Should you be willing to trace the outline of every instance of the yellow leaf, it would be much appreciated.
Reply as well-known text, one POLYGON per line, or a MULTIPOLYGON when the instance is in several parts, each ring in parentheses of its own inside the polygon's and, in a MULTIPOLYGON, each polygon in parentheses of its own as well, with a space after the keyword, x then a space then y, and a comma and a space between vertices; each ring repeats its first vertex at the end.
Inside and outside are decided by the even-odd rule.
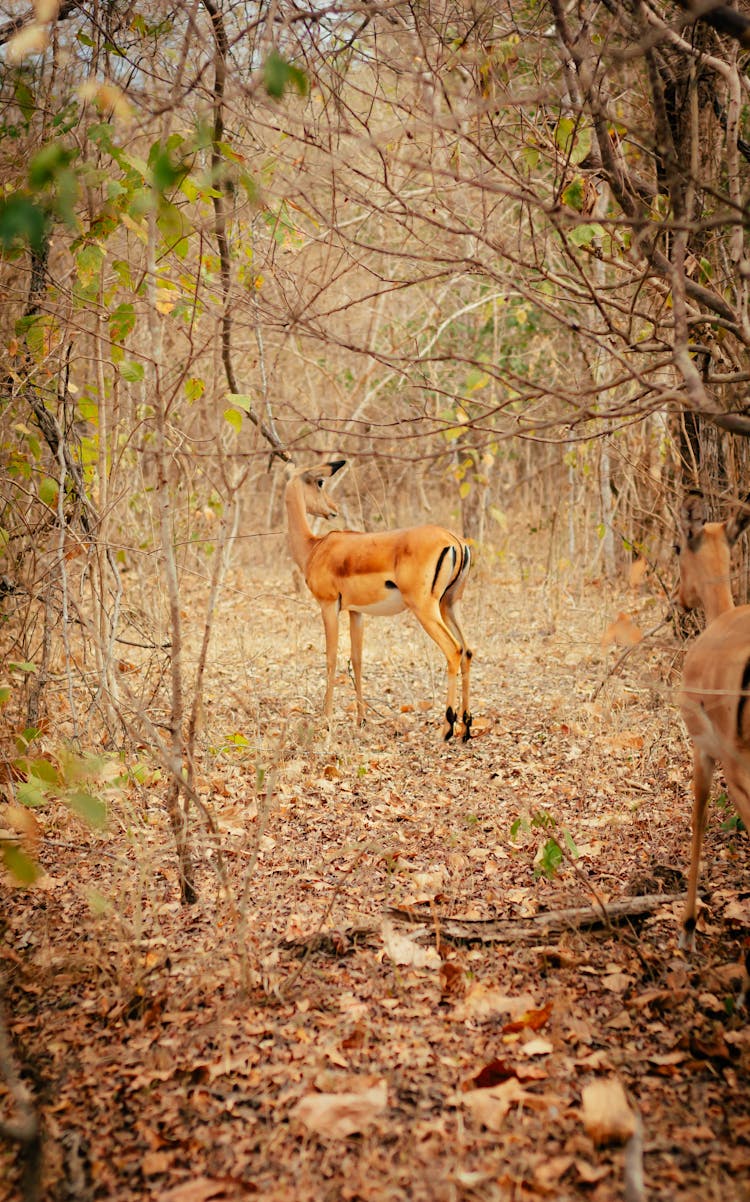
POLYGON ((137 222, 126 212, 120 213, 120 220, 124 226, 136 235, 144 244, 147 240, 147 231, 144 223, 137 222))
POLYGON ((78 90, 79 96, 85 100, 92 100, 100 109, 111 110, 116 117, 128 123, 132 120, 133 112, 131 105, 120 88, 113 84, 90 79, 80 84, 78 90))
POLYGON ((29 55, 43 53, 47 48, 49 41, 49 31, 47 27, 36 22, 32 22, 12 37, 8 43, 5 56, 10 64, 18 64, 29 55))

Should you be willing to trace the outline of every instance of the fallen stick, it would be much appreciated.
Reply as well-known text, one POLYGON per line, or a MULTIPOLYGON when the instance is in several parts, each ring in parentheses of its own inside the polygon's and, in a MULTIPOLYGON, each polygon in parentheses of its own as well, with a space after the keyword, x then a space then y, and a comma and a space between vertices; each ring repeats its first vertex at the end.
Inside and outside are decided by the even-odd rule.
POLYGON ((428 910, 392 909, 388 912, 396 919, 406 922, 430 922, 432 926, 438 925, 441 938, 470 942, 499 942, 532 941, 572 929, 581 930, 599 928, 608 924, 613 925, 644 917, 661 907, 684 899, 684 894, 658 894, 640 896, 607 902, 605 916, 600 907, 585 906, 541 912, 521 922, 499 919, 480 920, 444 918, 432 907, 428 910))

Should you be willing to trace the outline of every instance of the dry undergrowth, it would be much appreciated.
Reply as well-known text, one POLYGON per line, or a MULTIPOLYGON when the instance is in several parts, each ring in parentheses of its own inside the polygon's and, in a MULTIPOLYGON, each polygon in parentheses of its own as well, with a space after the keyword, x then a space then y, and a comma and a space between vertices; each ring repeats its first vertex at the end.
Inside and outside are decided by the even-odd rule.
MULTIPOLYGON (((586 1198, 601 1202, 623 1197, 624 1152, 583 1122, 582 1093, 593 1081, 620 1081, 642 1124, 646 1196, 676 1202, 745 1199, 750 1146, 749 1035, 730 1005, 747 908, 746 838, 720 826, 729 813, 713 805, 702 882, 709 904, 694 963, 677 951, 674 894, 681 892, 688 851, 688 751, 669 697, 680 650, 669 627, 640 645, 608 676, 623 648, 601 646, 602 631, 624 610, 645 631, 657 624, 665 606, 654 585, 616 594, 599 583, 545 583, 540 572, 508 562, 476 573, 463 610, 476 650, 472 689, 476 738, 467 746, 439 742, 444 666, 409 617, 367 623, 364 680, 373 716, 362 734, 353 730, 353 689, 342 672, 330 745, 317 718, 323 686, 322 630, 313 601, 296 592, 287 573, 275 580, 236 573, 222 603, 204 706, 197 783, 219 826, 219 843, 196 827, 201 900, 187 912, 177 906, 174 865, 158 775, 146 773, 114 803, 106 832, 75 826, 63 809, 45 811, 39 855, 47 874, 32 891, 3 886, 5 1005, 14 1052, 43 1119, 44 1199, 297 1199, 336 1200, 586 1198), (666 899, 637 923, 503 942, 492 922, 657 892, 666 899), (535 876, 535 860, 551 836, 578 850, 548 879, 535 876), (443 933, 459 918, 477 937, 457 940, 443 933)), ((0 1200, 18 1197, 20 1166, 15 1146, 0 1143, 0 1200)), ((13 1108, 0 1086, 1 1117, 13 1108)))

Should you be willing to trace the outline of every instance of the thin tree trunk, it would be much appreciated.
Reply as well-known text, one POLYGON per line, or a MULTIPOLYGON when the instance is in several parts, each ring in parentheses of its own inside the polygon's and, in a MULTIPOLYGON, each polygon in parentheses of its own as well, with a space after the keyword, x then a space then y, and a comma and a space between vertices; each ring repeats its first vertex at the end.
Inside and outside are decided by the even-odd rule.
POLYGON ((151 212, 148 225, 148 289, 151 335, 152 404, 154 409, 156 436, 156 496, 159 518, 161 564, 167 589, 171 644, 170 768, 172 776, 166 800, 169 819, 176 845, 181 897, 183 904, 192 904, 197 900, 192 853, 188 827, 188 804, 181 804, 181 784, 185 763, 183 730, 184 704, 182 637, 178 573, 172 533, 171 501, 167 467, 166 404, 161 386, 160 369, 162 358, 161 318, 156 307, 156 233, 155 214, 151 212))

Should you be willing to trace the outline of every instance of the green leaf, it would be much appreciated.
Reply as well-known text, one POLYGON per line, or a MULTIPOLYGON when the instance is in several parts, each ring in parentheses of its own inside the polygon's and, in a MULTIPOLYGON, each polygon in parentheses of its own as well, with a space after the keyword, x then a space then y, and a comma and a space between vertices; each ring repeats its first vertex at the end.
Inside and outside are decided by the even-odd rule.
POLYGON ((10 685, 0 684, 0 704, 6 704, 9 700, 12 694, 12 688, 10 685))
POLYGON ((561 150, 565 151, 573 134, 576 125, 571 117, 562 117, 558 122, 555 132, 555 140, 556 144, 561 150))
POLYGON ((21 733, 16 735, 15 740, 16 745, 20 752, 25 752, 33 741, 38 738, 41 732, 37 727, 27 727, 21 733))
POLYGON ((583 206, 584 194, 584 182, 581 176, 576 176, 564 190, 562 194, 562 200, 564 204, 580 212, 583 206))
POLYGON ((245 413, 250 413, 252 409, 252 397, 246 394, 228 393, 227 398, 235 408, 242 410, 245 413))
POLYGON ((90 126, 87 131, 87 137, 96 144, 107 150, 112 151, 112 139, 115 131, 113 123, 107 122, 98 122, 90 126))
POLYGON ((464 391, 468 394, 475 392, 485 387, 490 382, 490 376, 486 371, 474 368, 468 374, 464 391))
POLYGON ((72 158, 72 152, 66 148, 58 140, 45 144, 29 162, 28 175, 30 185, 34 190, 38 190, 55 181, 62 170, 68 165, 72 158))
POLYGON ((126 260, 119 259, 112 261, 112 268, 116 275, 118 280, 123 288, 133 289, 133 282, 131 272, 130 265, 126 260))
POLYGON ((136 322, 136 315, 133 303, 125 302, 118 305, 109 316, 109 328, 112 339, 117 342, 123 341, 132 331, 136 322))
POLYGON ((605 230, 600 224, 596 223, 579 225, 572 231, 569 236, 572 243, 579 246, 589 246, 593 242, 595 238, 601 238, 605 236, 605 230))
POLYGON ((41 870, 37 864, 16 845, 8 842, 2 844, 2 856, 6 868, 19 884, 28 886, 34 884, 41 874, 41 870))
POLYGON ((86 285, 92 282, 99 274, 105 256, 102 248, 95 244, 88 244, 82 248, 76 256, 76 271, 81 284, 86 285))
POLYGON ((44 476, 40 482, 38 488, 38 494, 42 503, 52 508, 56 506, 59 491, 58 482, 52 478, 44 476))
POLYGON ((268 56, 264 64, 264 81, 267 92, 274 98, 280 99, 283 95, 286 88, 289 84, 302 96, 306 95, 308 90, 308 82, 307 77, 303 71, 291 64, 274 49, 268 56))
POLYGON ((555 142, 565 155, 571 164, 577 165, 585 159, 590 152, 592 136, 590 128, 568 117, 563 117, 558 123, 555 133, 555 142))
POLYGON ((130 360, 126 360, 121 366, 120 371, 122 376, 127 382, 134 383, 143 381, 145 374, 145 370, 143 364, 130 360))
POLYGON ((205 391, 205 381, 198 377, 189 377, 185 382, 184 389, 187 400, 191 403, 199 399, 205 391))
POLYGON ((183 144, 183 139, 178 135, 172 135, 166 143, 156 142, 150 148, 148 159, 148 165, 151 171, 151 181, 157 192, 163 193, 177 185, 187 173, 187 168, 182 160, 176 160, 173 152, 183 144))
POLYGON ((228 408, 224 410, 224 419, 239 433, 242 427, 242 414, 237 410, 233 408, 228 408))
POLYGON ((17 786, 16 793, 17 800, 22 804, 34 808, 45 804, 48 800, 49 789, 45 783, 34 777, 30 777, 27 781, 21 783, 17 786))
POLYGON ((515 841, 518 835, 524 828, 524 821, 520 816, 513 821, 510 830, 510 836, 513 841, 515 841))
POLYGON ((576 844, 572 836, 566 828, 564 831, 564 840, 566 848, 573 859, 579 859, 579 852, 576 844))
POLYGON ((25 765, 27 774, 30 780, 33 779, 43 782, 44 785, 58 786, 61 782, 60 773, 58 767, 51 761, 44 757, 39 757, 29 762, 25 765))
POLYGON ((189 248, 188 238, 193 228, 179 209, 171 203, 165 201, 161 203, 157 221, 157 225, 168 248, 173 251, 181 258, 185 258, 189 248))
POLYGON ((97 828, 102 828, 106 825, 107 811, 105 802, 98 798, 84 791, 75 791, 65 795, 64 800, 68 806, 91 826, 97 828))
MULTIPOLYGON (((11 672, 15 671, 30 674, 38 672, 36 664, 30 661, 16 661, 12 660, 8 662, 8 668, 11 672)), ((36 737, 37 732, 31 737, 36 737)))
POLYGON ((48 218, 46 212, 25 193, 16 192, 5 198, 0 198, 0 243, 8 251, 20 242, 27 242, 34 251, 41 251, 44 244, 48 218))
POLYGON ((31 90, 23 79, 19 78, 16 83, 14 91, 15 99, 27 124, 29 123, 36 109, 36 104, 34 96, 31 90))
POLYGON ((547 879, 551 879, 555 876, 563 861, 563 853, 557 840, 553 838, 548 840, 543 849, 541 857, 539 862, 535 869, 535 876, 544 875, 547 879))

